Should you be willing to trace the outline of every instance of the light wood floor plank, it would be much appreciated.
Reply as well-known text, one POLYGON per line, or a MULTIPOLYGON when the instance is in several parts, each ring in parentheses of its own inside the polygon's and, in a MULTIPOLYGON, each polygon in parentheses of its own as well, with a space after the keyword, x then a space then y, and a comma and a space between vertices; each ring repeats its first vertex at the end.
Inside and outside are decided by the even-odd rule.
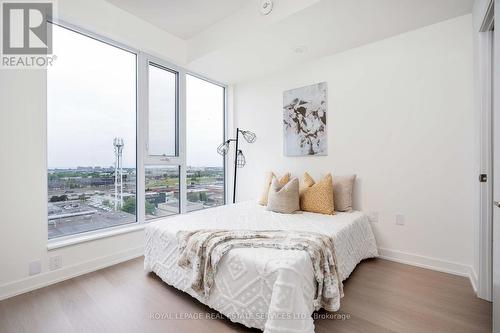
MULTIPOLYGON (((2 301, 0 305, 0 333, 19 332, 86 332, 259 332, 223 319, 178 320, 170 319, 150 319, 153 314, 217 313, 189 296, 165 284, 156 275, 143 272, 143 259, 139 258, 2 301)), ((349 319, 316 319, 315 324, 317 333, 336 332, 448 332, 452 333, 469 332, 491 332, 492 303, 478 299, 473 292, 468 279, 461 277, 378 259, 363 261, 345 283, 345 296, 342 300, 340 309, 336 314, 344 314, 349 319)), ((326 311, 319 311, 317 316, 328 315, 326 311)))

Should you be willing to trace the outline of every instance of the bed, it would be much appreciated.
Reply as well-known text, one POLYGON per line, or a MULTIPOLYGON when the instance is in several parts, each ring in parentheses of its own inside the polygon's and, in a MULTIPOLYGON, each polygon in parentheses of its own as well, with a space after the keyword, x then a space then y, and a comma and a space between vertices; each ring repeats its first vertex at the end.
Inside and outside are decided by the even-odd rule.
POLYGON ((208 298, 204 297, 190 288, 191 278, 190 272, 176 265, 179 254, 176 234, 179 230, 214 229, 287 230, 311 231, 326 234, 333 237, 337 261, 338 275, 342 281, 347 279, 360 260, 378 256, 375 239, 368 218, 364 213, 357 211, 327 215, 303 212, 297 212, 293 214, 281 214, 268 211, 253 200, 240 203, 208 209, 153 222, 146 226, 145 270, 156 274, 166 283, 189 294, 203 303, 223 314, 231 320, 249 327, 257 328, 267 333, 282 332, 314 332, 314 323, 311 315, 316 309, 313 302, 316 286, 310 258, 305 251, 262 248, 236 248, 227 253, 219 263, 214 285, 208 298))

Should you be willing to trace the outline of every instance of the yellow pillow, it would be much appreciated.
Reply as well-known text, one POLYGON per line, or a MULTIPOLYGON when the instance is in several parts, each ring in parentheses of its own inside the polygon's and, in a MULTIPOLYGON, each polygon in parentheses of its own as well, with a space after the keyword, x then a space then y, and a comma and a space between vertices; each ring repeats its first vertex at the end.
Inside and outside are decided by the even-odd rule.
POLYGON ((331 174, 328 174, 316 184, 312 177, 306 172, 303 176, 300 187, 300 207, 302 211, 333 215, 334 214, 334 206, 333 183, 331 174))
MULTIPOLYGON (((269 189, 271 185, 272 180, 275 175, 273 172, 269 172, 266 177, 266 179, 263 191, 261 196, 259 200, 259 204, 265 206, 267 206, 268 202, 268 199, 269 189)), ((281 186, 282 186, 286 185, 290 180, 291 176, 289 172, 286 172, 278 181, 281 186)))

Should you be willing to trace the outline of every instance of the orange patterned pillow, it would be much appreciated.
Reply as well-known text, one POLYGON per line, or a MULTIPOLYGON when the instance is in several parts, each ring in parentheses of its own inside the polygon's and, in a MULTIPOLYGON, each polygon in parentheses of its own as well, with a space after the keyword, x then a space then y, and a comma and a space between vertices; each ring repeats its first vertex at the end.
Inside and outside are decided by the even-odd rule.
MULTIPOLYGON (((266 179, 263 191, 259 200, 259 204, 265 206, 267 206, 268 202, 268 198, 269 190, 273 177, 276 177, 274 173, 270 172, 266 175, 266 179)), ((281 186, 283 186, 289 182, 292 175, 288 172, 281 177, 278 181, 281 186)))
POLYGON ((331 174, 328 174, 317 183, 315 183, 312 177, 306 172, 303 176, 300 187, 300 207, 302 211, 333 215, 334 211, 333 180, 331 174))

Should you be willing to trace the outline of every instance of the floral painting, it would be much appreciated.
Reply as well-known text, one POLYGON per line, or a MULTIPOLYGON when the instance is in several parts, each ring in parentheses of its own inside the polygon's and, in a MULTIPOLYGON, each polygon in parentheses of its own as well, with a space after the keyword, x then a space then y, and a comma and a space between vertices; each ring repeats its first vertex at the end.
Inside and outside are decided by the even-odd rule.
POLYGON ((284 151, 285 156, 327 155, 327 129, 326 124, 327 118, 326 114, 327 110, 327 83, 324 82, 312 85, 285 91, 283 95, 284 151))

